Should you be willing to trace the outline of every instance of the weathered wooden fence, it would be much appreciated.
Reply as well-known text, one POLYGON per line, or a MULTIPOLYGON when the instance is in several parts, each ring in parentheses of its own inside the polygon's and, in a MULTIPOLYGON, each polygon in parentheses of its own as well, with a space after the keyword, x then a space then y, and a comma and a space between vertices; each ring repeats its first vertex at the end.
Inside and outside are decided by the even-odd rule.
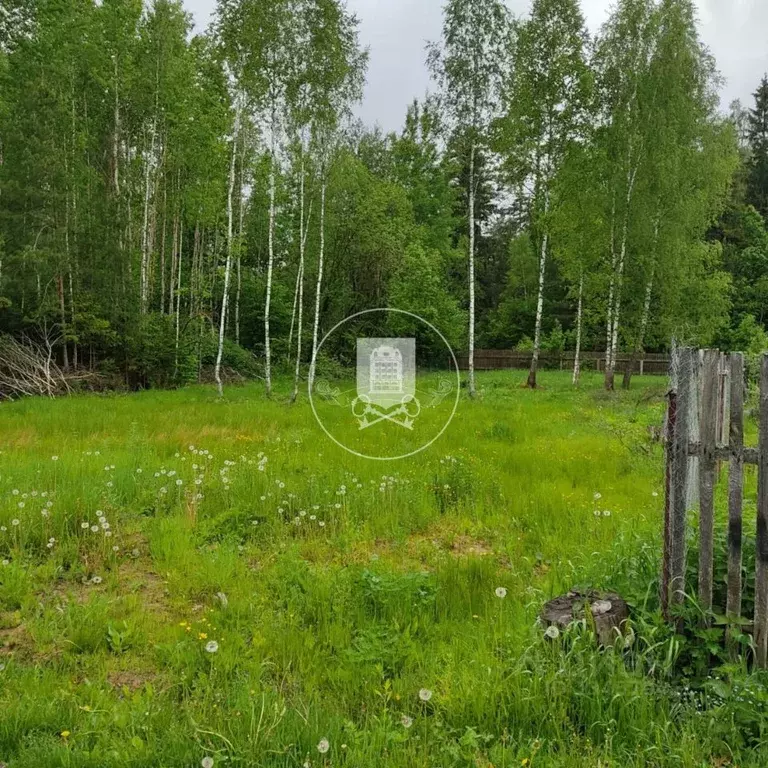
MULTIPOLYGON (((474 350, 474 370, 529 369, 533 352, 513 350, 474 350)), ((647 353, 641 356, 633 357, 628 354, 617 354, 616 371, 623 372, 628 362, 633 359, 633 374, 666 375, 670 364, 670 356, 665 353, 647 353)), ((575 352, 571 351, 561 352, 541 352, 539 360, 541 368, 553 368, 563 370, 569 370, 573 368, 575 352)), ((581 353, 580 358, 582 370, 605 371, 605 352, 586 351, 581 353)), ((456 354, 460 370, 468 369, 468 356, 466 352, 456 354)))
POLYGON ((675 605, 682 603, 686 592, 685 576, 687 513, 698 501, 699 514, 698 603, 705 616, 725 611, 727 617, 740 621, 742 609, 742 518, 744 491, 744 464, 757 465, 757 506, 755 595, 752 631, 757 665, 765 668, 768 664, 768 353, 762 356, 759 381, 759 438, 757 447, 745 447, 744 442, 744 409, 745 395, 744 358, 741 353, 723 354, 717 351, 679 348, 671 355, 671 376, 665 432, 666 454, 664 541, 661 582, 661 598, 664 612, 669 618, 675 605), (713 606, 714 496, 720 464, 728 461, 728 556, 726 606, 713 606))

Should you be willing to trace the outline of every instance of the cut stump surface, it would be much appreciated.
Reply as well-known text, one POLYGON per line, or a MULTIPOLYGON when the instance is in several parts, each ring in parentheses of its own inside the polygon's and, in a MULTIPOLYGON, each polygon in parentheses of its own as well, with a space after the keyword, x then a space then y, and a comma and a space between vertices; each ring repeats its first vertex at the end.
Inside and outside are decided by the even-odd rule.
POLYGON ((596 635, 601 646, 613 645, 617 635, 623 633, 623 625, 629 617, 629 610, 627 604, 617 593, 573 590, 546 603, 541 611, 541 619, 545 627, 554 626, 562 630, 575 621, 586 619, 585 605, 588 604, 594 621, 596 635))

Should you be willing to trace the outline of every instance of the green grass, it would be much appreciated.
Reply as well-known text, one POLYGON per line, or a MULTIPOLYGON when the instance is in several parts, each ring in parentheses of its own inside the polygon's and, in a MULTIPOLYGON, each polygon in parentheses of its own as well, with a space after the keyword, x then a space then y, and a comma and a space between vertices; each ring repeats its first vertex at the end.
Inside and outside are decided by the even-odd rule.
POLYGON ((607 395, 596 376, 587 374, 580 391, 572 391, 567 374, 543 372, 540 391, 524 391, 520 372, 480 375, 480 399, 463 398, 448 431, 428 450, 395 464, 360 459, 340 449, 319 430, 306 400, 288 406, 289 382, 281 382, 271 402, 257 385, 228 389, 222 402, 206 387, 120 396, 80 396, 58 401, 27 400, 0 406, 0 610, 0 760, 12 767, 198 766, 207 755, 219 766, 345 766, 364 768, 420 766, 667 766, 766 765, 768 751, 746 741, 739 724, 709 703, 681 695, 659 668, 649 675, 647 659, 673 647, 663 625, 638 626, 635 648, 598 651, 587 633, 548 643, 535 621, 543 601, 579 583, 618 588, 638 606, 653 588, 660 539, 663 468, 661 447, 649 438, 648 426, 662 423, 664 380, 639 378, 633 392, 607 395), (329 752, 317 751, 320 739, 329 739, 329 752), (428 702, 419 699, 420 688, 433 692, 428 702))

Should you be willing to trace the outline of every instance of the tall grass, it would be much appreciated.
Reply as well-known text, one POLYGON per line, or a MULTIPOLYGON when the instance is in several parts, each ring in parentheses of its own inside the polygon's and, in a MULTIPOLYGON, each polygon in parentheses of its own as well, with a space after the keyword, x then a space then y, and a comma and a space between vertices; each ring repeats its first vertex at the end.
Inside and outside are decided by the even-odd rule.
POLYGON ((0 406, 0 573, 0 758, 12 768, 50 766, 195 766, 208 756, 218 765, 269 766, 655 766, 766 765, 768 752, 721 708, 682 694, 656 660, 675 638, 645 613, 633 647, 597 650, 591 636, 578 628, 550 643, 535 620, 544 600, 580 583, 617 588, 639 605, 655 579, 661 524, 662 456, 647 427, 662 423, 664 381, 644 378, 635 392, 605 395, 592 375, 574 392, 565 374, 544 372, 539 392, 520 389, 520 373, 480 375, 481 398, 463 400, 446 434, 429 449, 403 462, 384 464, 351 456, 322 435, 306 402, 287 405, 290 382, 281 382, 271 402, 257 385, 229 389, 222 402, 206 387, 122 396, 86 396, 57 401, 28 400, 0 406))

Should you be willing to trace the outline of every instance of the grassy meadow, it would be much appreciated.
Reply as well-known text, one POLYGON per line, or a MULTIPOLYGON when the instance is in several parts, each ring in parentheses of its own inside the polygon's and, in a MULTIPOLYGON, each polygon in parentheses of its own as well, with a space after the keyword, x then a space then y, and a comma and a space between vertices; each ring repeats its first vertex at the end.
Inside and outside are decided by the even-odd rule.
POLYGON ((762 728, 749 740, 733 706, 676 682, 675 663, 681 647, 668 627, 653 619, 663 496, 662 447, 651 439, 649 426, 662 424, 664 379, 641 378, 631 392, 603 393, 599 378, 587 373, 579 391, 572 390, 568 373, 543 372, 539 391, 521 389, 524 372, 480 375, 480 399, 462 399, 448 431, 426 451, 400 462, 364 461, 338 448, 317 426, 305 396, 291 407, 287 380, 269 402, 258 384, 228 388, 221 402, 211 387, 55 400, 25 400, 0 405, 0 762, 11 768, 149 766, 346 766, 350 768, 609 766, 766 766, 768 747, 761 747, 762 728), (535 620, 544 601, 576 585, 616 588, 638 609, 630 640, 601 652, 582 628, 548 641, 535 620))

